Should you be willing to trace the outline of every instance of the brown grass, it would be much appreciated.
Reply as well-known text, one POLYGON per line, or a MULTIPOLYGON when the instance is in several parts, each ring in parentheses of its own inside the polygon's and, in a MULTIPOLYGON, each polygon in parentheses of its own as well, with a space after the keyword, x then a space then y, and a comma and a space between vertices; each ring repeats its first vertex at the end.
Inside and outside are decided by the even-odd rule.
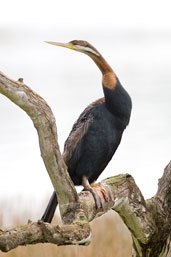
MULTIPOLYGON (((17 248, 7 253, 0 252, 0 257, 57 257, 55 256, 64 257, 131 257, 131 237, 129 232, 118 215, 112 211, 107 214, 95 220, 91 223, 92 231, 92 243, 88 246, 60 246, 60 247, 50 244, 42 244, 23 246, 17 248)), ((24 223, 21 220, 24 220, 24 217, 20 220, 16 217, 13 217, 13 221, 15 225, 24 223)), ((0 223, 2 226, 2 217, 0 217, 0 223)), ((55 219, 54 222, 58 222, 55 219)))

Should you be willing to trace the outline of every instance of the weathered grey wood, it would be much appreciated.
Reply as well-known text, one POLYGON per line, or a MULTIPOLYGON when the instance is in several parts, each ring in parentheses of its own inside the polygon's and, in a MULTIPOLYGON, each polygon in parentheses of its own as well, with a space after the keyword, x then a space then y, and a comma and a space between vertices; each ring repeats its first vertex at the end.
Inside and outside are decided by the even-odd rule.
POLYGON ((17 81, 12 80, 6 76, 2 73, 0 73, 0 93, 4 95, 26 112, 29 116, 33 122, 38 134, 41 155, 55 190, 58 196, 59 206, 60 206, 62 215, 63 215, 68 207, 68 204, 72 204, 77 202, 77 194, 73 184, 67 171, 66 166, 61 156, 57 140, 57 132, 55 118, 50 108, 43 98, 42 98, 27 86, 23 84, 23 80, 20 79, 17 81))
POLYGON ((30 222, 25 225, 4 229, 0 229, 0 249, 3 251, 8 251, 15 248, 20 245, 41 243, 49 242, 57 245, 78 244, 89 244, 91 240, 91 231, 89 225, 90 221, 99 216, 112 209, 119 213, 132 235, 133 241, 133 257, 171 257, 171 163, 166 167, 163 175, 159 182, 158 190, 155 196, 150 199, 145 200, 131 175, 127 174, 122 174, 103 180, 102 183, 113 194, 113 199, 109 202, 103 202, 103 209, 96 209, 93 197, 89 192, 82 192, 78 195, 68 174, 59 150, 57 139, 57 133, 55 119, 50 108, 44 100, 23 83, 22 79, 15 81, 11 80, 2 73, 0 73, 0 92, 6 96, 26 112, 31 118, 38 133, 41 155, 58 197, 61 215, 64 225, 58 226, 40 222, 30 222))
MULTIPOLYGON (((89 222, 101 215, 112 209, 116 210, 121 216, 125 218, 125 224, 130 226, 132 229, 136 230, 137 236, 140 237, 140 241, 144 243, 148 242, 151 231, 153 232, 152 225, 149 229, 150 232, 147 236, 145 229, 143 229, 144 219, 140 214, 137 220, 137 217, 130 218, 131 212, 136 212, 139 207, 141 213, 141 202, 137 202, 133 207, 127 203, 129 202, 127 194, 131 193, 130 191, 132 187, 136 188, 137 192, 136 193, 139 198, 141 194, 135 183, 133 179, 130 175, 126 174, 121 174, 121 175, 110 178, 102 181, 102 184, 110 190, 113 195, 113 201, 104 204, 104 209, 96 209, 93 197, 90 193, 84 191, 79 194, 79 203, 83 210, 78 211, 76 215, 74 212, 75 217, 74 222, 68 225, 58 226, 46 223, 40 222, 29 222, 28 224, 7 229, 3 230, 0 230, 0 249, 3 251, 8 251, 20 245, 27 244, 34 244, 40 242, 42 243, 49 242, 53 243, 57 245, 76 244, 86 244, 90 243, 91 237, 91 233, 88 221, 89 222), (131 224, 131 219, 133 221, 131 224)), ((146 218, 150 223, 149 213, 147 213, 146 218)), ((71 212, 67 214, 72 215, 72 209, 71 212)))
MULTIPOLYGON (((153 236, 147 245, 141 245, 142 249, 142 256, 147 256, 166 257, 164 256, 170 257, 171 255, 171 161, 167 166, 164 171, 164 173, 161 179, 159 179, 158 190, 155 196, 150 199, 146 201, 147 209, 151 212, 153 219, 155 223, 156 230, 153 236)), ((139 255, 134 255, 137 256, 139 255)))

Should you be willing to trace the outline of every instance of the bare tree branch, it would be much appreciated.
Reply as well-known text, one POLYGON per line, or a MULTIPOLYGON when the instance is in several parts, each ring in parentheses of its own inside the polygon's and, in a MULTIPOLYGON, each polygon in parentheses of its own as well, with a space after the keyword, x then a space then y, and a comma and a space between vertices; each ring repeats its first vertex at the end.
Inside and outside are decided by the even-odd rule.
POLYGON ((57 225, 55 226, 48 223, 37 222, 29 222, 27 225, 19 226, 10 229, 0 230, 0 248, 2 252, 7 252, 21 245, 31 244, 44 243, 52 243, 57 245, 80 244, 89 244, 91 240, 91 235, 90 228, 87 223, 83 223, 81 226, 76 224, 70 225, 63 225, 62 227, 57 225))
POLYGON ((8 251, 20 245, 32 244, 49 242, 57 245, 78 244, 89 244, 91 240, 91 233, 89 225, 90 221, 99 216, 112 209, 119 213, 128 228, 131 232, 133 240, 133 257, 159 257, 170 256, 171 242, 171 162, 165 169, 163 176, 160 180, 157 194, 153 197, 145 201, 133 178, 128 174, 123 174, 106 179, 102 181, 103 186, 108 188, 113 196, 112 202, 105 202, 103 208, 96 209, 93 197, 89 192, 82 192, 78 195, 68 174, 59 150, 57 139, 57 133, 55 119, 51 110, 45 101, 28 87, 23 84, 23 80, 19 79, 17 82, 7 78, 4 74, 0 73, 0 92, 6 96, 12 101, 26 112, 31 118, 38 133, 41 155, 58 197, 61 215, 64 225, 60 226, 53 225, 41 222, 30 222, 25 225, 4 229, 0 229, 0 249, 3 251, 8 251))
MULTIPOLYGON (((150 217, 150 213, 145 213, 145 204, 140 192, 131 176, 127 174, 116 176, 105 180, 101 183, 110 190, 114 197, 114 201, 105 204, 103 209, 96 209, 94 199, 90 193, 84 191, 79 194, 79 201, 83 211, 80 210, 75 216, 75 221, 69 225, 58 226, 45 223, 39 221, 34 223, 30 222, 27 225, 14 227, 12 228, 0 231, 0 249, 4 251, 8 251, 19 245, 41 243, 49 242, 57 245, 78 244, 89 244, 91 237, 91 231, 88 222, 112 209, 116 210, 124 219, 125 223, 135 234, 142 243, 147 243, 153 234, 153 228, 150 217), (135 194, 142 201, 137 201, 133 203, 132 195, 135 194), (132 188, 136 188, 133 193, 132 188)), ((67 214, 72 216, 72 209, 71 212, 67 214)))
POLYGON ((38 134, 41 154, 45 165, 55 190, 58 196, 59 205, 61 208, 61 214, 65 213, 68 204, 77 203, 77 194, 74 186, 66 169, 66 166, 61 156, 57 140, 57 132, 55 119, 53 114, 50 108, 43 98, 42 98, 23 83, 21 79, 14 81, 10 79, 2 73, 0 73, 0 93, 7 97, 27 113, 33 122, 38 134))

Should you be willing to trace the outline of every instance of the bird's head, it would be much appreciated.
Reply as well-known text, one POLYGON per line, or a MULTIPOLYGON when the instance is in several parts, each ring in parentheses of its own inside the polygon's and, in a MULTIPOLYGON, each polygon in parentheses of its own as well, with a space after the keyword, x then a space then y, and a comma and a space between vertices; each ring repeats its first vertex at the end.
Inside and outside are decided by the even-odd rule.
POLYGON ((51 44, 57 46, 63 47, 74 50, 80 52, 81 52, 89 56, 96 64, 101 71, 103 75, 109 72, 112 72, 112 74, 114 73, 112 69, 102 56, 97 50, 96 48, 91 45, 91 44, 86 41, 80 40, 74 40, 67 43, 61 43, 49 41, 45 41, 46 43, 51 44))
POLYGON ((80 40, 74 40, 67 43, 61 43, 49 41, 45 41, 46 43, 54 45, 63 47, 67 48, 80 52, 84 53, 92 57, 95 56, 100 56, 100 54, 97 50, 97 49, 92 46, 91 44, 86 41, 80 40))

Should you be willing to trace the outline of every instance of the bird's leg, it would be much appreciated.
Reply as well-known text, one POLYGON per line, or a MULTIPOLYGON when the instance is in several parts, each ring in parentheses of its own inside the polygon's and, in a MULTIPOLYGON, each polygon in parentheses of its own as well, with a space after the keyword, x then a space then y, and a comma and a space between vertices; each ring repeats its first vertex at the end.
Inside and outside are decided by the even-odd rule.
POLYGON ((82 186, 83 186, 85 191, 88 191, 92 193, 90 194, 92 194, 95 201, 96 206, 97 210, 98 208, 102 208, 102 201, 100 197, 96 191, 97 190, 93 190, 93 189, 89 183, 88 179, 84 176, 82 178, 82 186))
POLYGON ((103 208, 103 207, 102 203, 104 202, 108 202, 112 201, 112 197, 111 193, 108 188, 103 186, 103 185, 99 183, 100 184, 92 184, 90 185, 88 180, 84 175, 82 179, 82 184, 84 188, 84 190, 91 192, 95 201, 96 207, 99 208, 103 208))

